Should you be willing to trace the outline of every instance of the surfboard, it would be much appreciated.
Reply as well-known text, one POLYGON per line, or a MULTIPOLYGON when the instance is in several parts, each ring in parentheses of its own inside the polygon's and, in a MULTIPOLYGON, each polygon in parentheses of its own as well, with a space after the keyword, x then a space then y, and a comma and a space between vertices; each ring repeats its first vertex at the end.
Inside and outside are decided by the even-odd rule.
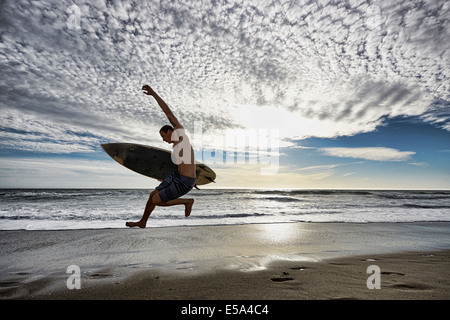
MULTIPOLYGON (((145 176, 160 180, 167 178, 172 172, 177 170, 177 165, 172 160, 170 151, 155 147, 138 144, 126 143, 108 143, 101 145, 105 152, 118 163, 131 170, 145 176)), ((214 171, 205 164, 197 162, 196 165, 196 170, 197 180, 196 185, 204 185, 215 181, 216 175, 214 171)))

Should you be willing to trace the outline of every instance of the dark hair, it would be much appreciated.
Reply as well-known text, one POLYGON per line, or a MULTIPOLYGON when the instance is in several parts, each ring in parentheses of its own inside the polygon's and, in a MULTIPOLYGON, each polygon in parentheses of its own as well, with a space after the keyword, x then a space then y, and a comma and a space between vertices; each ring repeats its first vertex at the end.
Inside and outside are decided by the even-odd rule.
POLYGON ((166 125, 162 127, 159 132, 164 131, 162 132, 167 133, 169 129, 170 130, 171 130, 173 133, 174 129, 173 127, 169 125, 166 125))

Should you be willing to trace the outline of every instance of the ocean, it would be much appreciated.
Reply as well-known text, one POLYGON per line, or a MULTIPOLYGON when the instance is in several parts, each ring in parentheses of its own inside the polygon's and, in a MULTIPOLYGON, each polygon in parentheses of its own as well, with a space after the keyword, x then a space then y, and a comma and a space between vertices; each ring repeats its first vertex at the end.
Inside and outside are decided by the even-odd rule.
MULTIPOLYGON (((184 206, 164 207, 156 207, 147 224, 148 228, 155 227, 268 223, 313 222, 364 223, 385 222, 399 223, 408 222, 423 222, 450 221, 450 191, 327 190, 296 190, 206 189, 191 191, 188 195, 196 200, 190 217, 184 217, 184 206)), ((138 189, 0 189, 0 230, 44 230, 110 228, 125 228, 125 221, 139 221, 151 190, 138 189)))

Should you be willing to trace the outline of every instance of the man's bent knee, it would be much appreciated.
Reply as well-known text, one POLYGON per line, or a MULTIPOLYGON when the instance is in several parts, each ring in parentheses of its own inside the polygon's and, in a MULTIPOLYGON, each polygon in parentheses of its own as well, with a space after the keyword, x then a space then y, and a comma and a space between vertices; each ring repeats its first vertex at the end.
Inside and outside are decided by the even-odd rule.
POLYGON ((149 198, 150 201, 154 195, 158 192, 158 190, 154 190, 150 193, 149 198))
POLYGON ((150 199, 153 204, 157 205, 161 203, 162 203, 162 201, 159 195, 159 192, 157 190, 153 191, 150 195, 150 199))

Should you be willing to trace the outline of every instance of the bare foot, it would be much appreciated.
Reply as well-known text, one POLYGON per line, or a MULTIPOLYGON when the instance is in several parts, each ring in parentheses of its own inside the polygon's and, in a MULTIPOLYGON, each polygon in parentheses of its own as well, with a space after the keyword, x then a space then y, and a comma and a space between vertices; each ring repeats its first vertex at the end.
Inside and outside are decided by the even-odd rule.
POLYGON ((137 221, 139 222, 126 222, 126 226, 129 227, 136 227, 145 228, 146 226, 146 224, 141 222, 142 221, 137 221))
POLYGON ((185 217, 189 217, 192 210, 192 207, 194 203, 194 199, 188 199, 190 200, 185 206, 185 217))

